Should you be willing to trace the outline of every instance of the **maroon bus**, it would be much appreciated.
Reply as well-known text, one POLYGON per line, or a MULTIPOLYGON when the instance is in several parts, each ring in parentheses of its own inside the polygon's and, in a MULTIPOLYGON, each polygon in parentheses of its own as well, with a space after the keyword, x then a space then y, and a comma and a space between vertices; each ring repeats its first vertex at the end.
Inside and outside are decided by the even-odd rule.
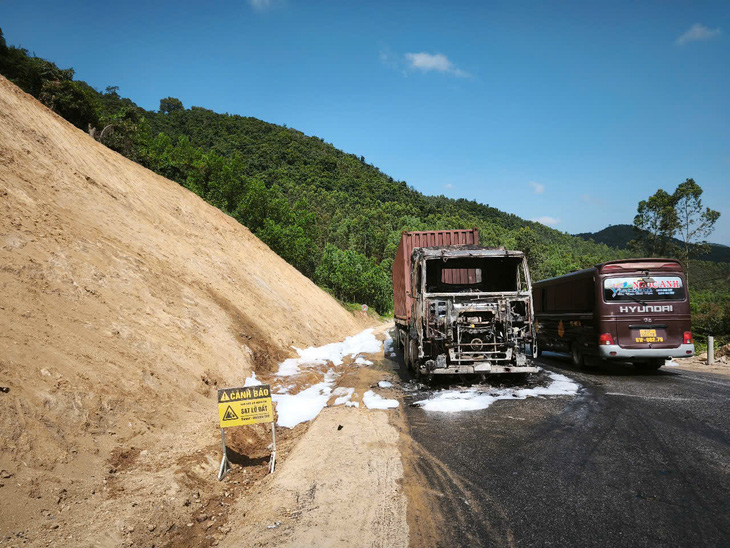
POLYGON ((579 367, 584 367, 586 357, 632 362, 640 369, 659 369, 668 358, 680 358, 695 355, 691 331, 689 298, 686 285, 686 279, 681 263, 673 259, 642 258, 611 261, 562 276, 533 283, 533 297, 536 313, 538 352, 545 350, 570 353, 574 364, 579 367))

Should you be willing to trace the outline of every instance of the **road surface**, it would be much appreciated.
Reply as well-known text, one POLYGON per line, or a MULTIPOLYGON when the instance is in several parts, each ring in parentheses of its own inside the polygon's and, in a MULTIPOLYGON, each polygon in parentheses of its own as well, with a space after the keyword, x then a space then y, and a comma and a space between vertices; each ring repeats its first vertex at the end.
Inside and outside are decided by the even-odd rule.
POLYGON ((541 367, 566 375, 582 385, 578 396, 499 401, 483 411, 452 413, 428 412, 408 404, 428 396, 433 391, 421 390, 406 397, 406 416, 410 431, 422 456, 416 458, 416 465, 428 480, 447 524, 441 532, 443 545, 538 546, 730 546, 730 378, 669 368, 649 373, 637 372, 629 365, 607 366, 584 372, 575 370, 567 359, 554 355, 539 359, 541 367))

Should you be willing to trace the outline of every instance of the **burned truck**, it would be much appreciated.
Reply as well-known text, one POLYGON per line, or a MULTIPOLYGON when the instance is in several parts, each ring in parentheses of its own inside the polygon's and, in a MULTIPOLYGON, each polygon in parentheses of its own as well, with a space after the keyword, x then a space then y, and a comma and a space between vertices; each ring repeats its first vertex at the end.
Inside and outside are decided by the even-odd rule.
POLYGON ((402 349, 405 363, 417 376, 430 380, 435 375, 462 375, 506 373, 530 373, 538 371, 532 362, 535 337, 531 284, 526 261, 523 252, 479 246, 477 229, 466 231, 438 231, 436 237, 429 237, 433 232, 404 232, 393 269, 396 336, 397 346, 402 349), (440 245, 420 246, 423 243, 435 243, 440 245))

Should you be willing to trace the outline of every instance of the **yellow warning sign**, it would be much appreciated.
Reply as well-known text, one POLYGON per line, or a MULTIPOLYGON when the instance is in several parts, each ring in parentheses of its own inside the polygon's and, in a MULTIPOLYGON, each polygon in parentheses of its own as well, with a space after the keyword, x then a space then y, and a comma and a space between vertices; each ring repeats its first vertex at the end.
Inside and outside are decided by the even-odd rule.
POLYGON ((218 390, 218 406, 220 422, 220 426, 224 428, 251 424, 273 422, 273 407, 269 385, 254 386, 238 388, 227 388, 218 390))
POLYGON ((232 407, 229 405, 226 409, 222 420, 225 421, 238 420, 238 417, 232 407))

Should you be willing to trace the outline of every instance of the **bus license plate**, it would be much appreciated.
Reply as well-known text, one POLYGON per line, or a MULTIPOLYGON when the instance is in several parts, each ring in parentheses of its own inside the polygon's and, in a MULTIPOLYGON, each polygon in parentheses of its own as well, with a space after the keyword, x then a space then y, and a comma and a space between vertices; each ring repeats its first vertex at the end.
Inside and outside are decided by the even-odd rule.
POLYGON ((635 338, 635 343, 660 343, 664 342, 664 338, 656 336, 656 329, 642 329, 638 331, 640 336, 635 338))

